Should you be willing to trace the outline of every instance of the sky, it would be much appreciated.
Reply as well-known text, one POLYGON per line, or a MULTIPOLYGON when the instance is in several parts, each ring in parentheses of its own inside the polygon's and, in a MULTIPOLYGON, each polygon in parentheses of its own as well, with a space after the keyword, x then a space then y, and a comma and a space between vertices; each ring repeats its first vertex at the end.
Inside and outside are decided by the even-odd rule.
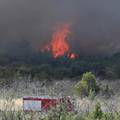
POLYGON ((120 6, 120 1, 118 0, 0 0, 0 52, 4 52, 2 53, 8 52, 11 48, 15 49, 16 44, 19 44, 19 41, 23 41, 25 40, 29 41, 33 49, 39 48, 41 46, 48 41, 51 40, 51 36, 53 31, 53 29, 57 24, 71 22, 71 34, 68 40, 71 46, 72 51, 78 52, 82 54, 94 54, 103 53, 101 54, 110 53, 108 54, 114 53, 120 50, 120 9, 119 4, 120 6))

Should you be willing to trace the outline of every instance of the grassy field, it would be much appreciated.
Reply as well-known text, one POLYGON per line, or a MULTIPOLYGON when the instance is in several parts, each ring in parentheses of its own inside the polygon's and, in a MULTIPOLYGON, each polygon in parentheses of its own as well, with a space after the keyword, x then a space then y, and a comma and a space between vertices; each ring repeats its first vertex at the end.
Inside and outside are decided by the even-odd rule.
POLYGON ((0 114, 0 120, 120 120, 120 110, 119 112, 120 105, 116 107, 114 104, 114 101, 109 101, 105 102, 96 100, 92 101, 86 98, 81 100, 82 99, 77 100, 78 102, 76 107, 78 108, 76 110, 72 112, 68 112, 66 108, 66 105, 64 104, 59 105, 55 108, 50 109, 47 113, 39 112, 31 112, 25 113, 22 109, 22 101, 19 99, 15 100, 15 99, 10 98, 6 100, 0 100, 1 104, 3 104, 3 109, 1 109, 0 114))
POLYGON ((62 80, 45 83, 43 82, 45 81, 40 81, 25 83, 23 79, 18 83, 14 83, 8 86, 1 87, 0 90, 0 119, 3 120, 120 120, 120 105, 119 100, 120 102, 119 87, 120 83, 119 80, 114 81, 110 81, 104 80, 105 81, 98 80, 97 82, 103 87, 107 85, 109 85, 110 91, 111 89, 113 93, 109 96, 106 96, 106 95, 100 92, 93 100, 87 97, 82 99, 78 97, 74 96, 73 89, 72 90, 73 86, 77 83, 74 81, 66 80, 62 80), (61 105, 56 108, 54 108, 47 112, 47 114, 44 113, 30 112, 26 114, 23 110, 22 111, 23 107, 22 97, 28 95, 26 96, 33 95, 38 96, 42 93, 46 93, 50 95, 69 95, 73 98, 75 99, 75 112, 68 112, 65 108, 65 106, 61 105))

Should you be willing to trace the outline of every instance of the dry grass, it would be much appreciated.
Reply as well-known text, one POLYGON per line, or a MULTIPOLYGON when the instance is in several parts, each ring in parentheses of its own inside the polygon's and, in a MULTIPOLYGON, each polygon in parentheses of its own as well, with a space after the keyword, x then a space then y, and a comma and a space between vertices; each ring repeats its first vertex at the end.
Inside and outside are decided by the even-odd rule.
POLYGON ((92 112, 95 106, 98 102, 101 104, 101 109, 104 114, 103 118, 97 120, 120 120, 120 105, 119 90, 118 90, 120 83, 119 81, 117 82, 110 81, 112 82, 107 81, 98 82, 104 85, 109 84, 110 88, 114 90, 115 94, 115 95, 108 99, 105 99, 103 96, 99 95, 92 101, 87 98, 82 99, 78 98, 76 98, 76 109, 78 113, 77 114, 73 113, 66 113, 66 111, 63 111, 60 115, 59 111, 53 112, 53 111, 48 113, 48 116, 43 119, 43 115, 42 115, 39 113, 34 112, 27 114, 26 114, 21 110, 23 109, 22 106, 23 106, 22 97, 27 95, 27 96, 31 95, 30 96, 34 95, 37 96, 41 95, 41 93, 55 94, 60 95, 73 95, 72 88, 74 86, 75 82, 72 82, 68 80, 64 81, 59 81, 52 83, 46 83, 44 86, 42 82, 37 82, 25 83, 24 80, 18 83, 14 83, 9 87, 4 87, 0 89, 0 111, 1 109, 0 116, 0 120, 96 120, 97 119, 93 119, 93 112, 92 112), (56 117, 55 113, 56 114, 59 116, 65 116, 65 118, 63 119, 54 118, 56 117), (47 118, 51 115, 55 116, 54 117, 53 119, 49 118, 47 118), (107 117, 105 118, 104 116, 106 115, 107 117))

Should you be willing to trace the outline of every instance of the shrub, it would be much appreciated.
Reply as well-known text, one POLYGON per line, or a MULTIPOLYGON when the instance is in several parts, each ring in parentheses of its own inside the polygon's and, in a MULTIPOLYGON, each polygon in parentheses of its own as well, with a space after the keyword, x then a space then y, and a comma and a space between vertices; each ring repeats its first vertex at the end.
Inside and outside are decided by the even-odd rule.
POLYGON ((101 104, 99 103, 98 102, 95 106, 94 110, 93 111, 93 117, 96 119, 100 120, 102 118, 103 114, 103 113, 101 109, 101 104))
POLYGON ((96 92, 98 88, 97 84, 96 83, 96 79, 95 75, 90 72, 87 72, 83 74, 82 80, 78 82, 75 86, 75 90, 78 95, 83 96, 88 96, 90 92, 96 92))

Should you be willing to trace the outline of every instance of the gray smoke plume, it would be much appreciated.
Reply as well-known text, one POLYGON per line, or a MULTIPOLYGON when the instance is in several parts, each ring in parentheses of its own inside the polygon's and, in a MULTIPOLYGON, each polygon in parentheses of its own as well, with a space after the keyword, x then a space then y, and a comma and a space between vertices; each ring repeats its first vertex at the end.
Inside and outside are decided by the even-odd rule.
POLYGON ((108 53, 110 54, 116 52, 120 50, 120 12, 119 14, 120 9, 119 4, 120 6, 120 1, 118 0, 62 0, 0 0, 0 52, 4 53, 8 51, 16 45, 12 43, 20 43, 16 41, 21 41, 25 40, 29 41, 32 46, 33 49, 37 49, 43 44, 50 40, 53 28, 56 24, 67 22, 71 22, 72 23, 71 30, 72 33, 69 39, 70 44, 72 50, 81 54, 96 54, 100 53, 104 54, 108 53))

